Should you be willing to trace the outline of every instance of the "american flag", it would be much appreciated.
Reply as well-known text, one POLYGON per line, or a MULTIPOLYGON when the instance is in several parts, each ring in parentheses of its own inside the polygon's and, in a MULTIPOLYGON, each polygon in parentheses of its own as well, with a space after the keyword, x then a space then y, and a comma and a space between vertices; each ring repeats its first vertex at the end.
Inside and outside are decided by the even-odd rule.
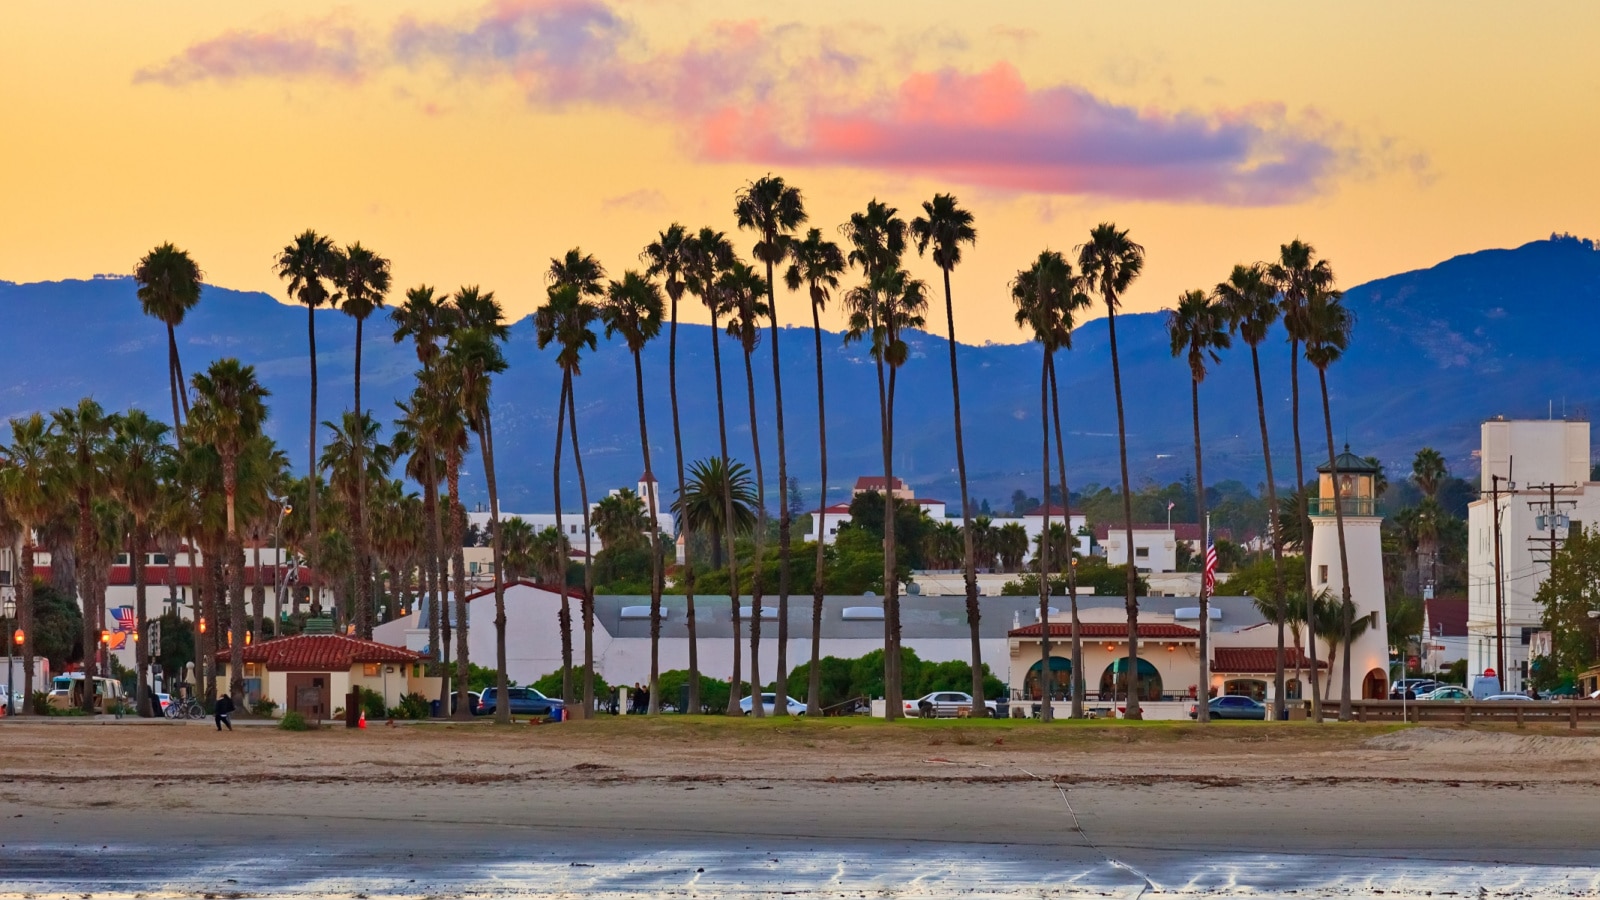
POLYGON ((137 630, 135 613, 133 606, 122 606, 111 609, 112 615, 117 623, 119 631, 131 633, 137 630))
POLYGON ((1211 596, 1214 592, 1216 580, 1215 576, 1218 563, 1218 555, 1214 543, 1210 543, 1207 547, 1203 573, 1203 589, 1206 596, 1211 596))

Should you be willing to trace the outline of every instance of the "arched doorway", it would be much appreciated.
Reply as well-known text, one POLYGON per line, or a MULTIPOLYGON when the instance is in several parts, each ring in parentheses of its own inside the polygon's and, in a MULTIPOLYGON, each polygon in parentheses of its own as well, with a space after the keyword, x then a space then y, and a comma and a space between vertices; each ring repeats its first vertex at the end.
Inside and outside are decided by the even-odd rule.
POLYGON ((1362 699, 1386 699, 1388 694, 1388 681, 1386 673, 1380 669, 1374 668, 1368 672, 1363 680, 1362 689, 1362 699))
MULTIPOLYGON (((1072 682, 1071 673, 1071 660, 1053 656, 1050 659, 1050 671, 1046 683, 1052 700, 1061 700, 1070 699, 1072 682)), ((1035 661, 1026 674, 1023 690, 1025 698, 1035 700, 1040 699, 1040 674, 1042 661, 1035 661)))
POLYGON ((1229 679, 1224 682, 1222 694, 1229 696, 1246 696, 1261 702, 1265 702, 1267 691, 1267 682, 1259 679, 1229 679))
MULTIPOLYGON (((1130 659, 1125 657, 1113 661, 1104 671, 1100 680, 1100 698, 1107 700, 1121 699, 1129 696, 1129 679, 1130 659)), ((1134 690, 1139 699, 1146 701, 1158 701, 1162 699, 1163 687, 1160 672, 1147 659, 1139 658, 1137 669, 1137 676, 1134 680, 1134 690)))

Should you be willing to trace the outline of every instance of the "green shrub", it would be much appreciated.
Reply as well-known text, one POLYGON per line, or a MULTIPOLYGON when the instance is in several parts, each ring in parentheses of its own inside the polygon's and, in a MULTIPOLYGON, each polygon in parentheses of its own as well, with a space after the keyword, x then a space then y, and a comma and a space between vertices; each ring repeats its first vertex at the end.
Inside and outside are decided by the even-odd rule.
POLYGON ((276 702, 266 698, 260 698, 251 708, 251 713, 256 716, 264 718, 271 718, 277 708, 276 702))
POLYGON ((398 706, 388 710, 389 717, 397 719, 419 720, 428 718, 431 712, 431 705, 428 699, 417 693, 413 692, 405 695, 398 706))
POLYGON ((362 687, 361 692, 362 708, 369 720, 379 720, 387 717, 387 708, 382 695, 375 691, 362 687))
MULTIPOLYGON (((530 686, 547 697, 562 698, 562 677, 560 668, 534 681, 530 686)), ((594 677, 596 698, 608 697, 612 687, 596 672, 594 677)), ((581 697, 583 673, 581 667, 573 666, 573 685, 575 694, 581 697)), ((513 680, 508 686, 517 686, 513 680)), ((493 686, 492 679, 489 686, 493 686)))
POLYGON ((309 726, 305 718, 300 712, 291 710, 285 713, 281 719, 278 726, 281 730, 296 731, 304 731, 308 730, 309 726))
POLYGON ((42 716, 50 714, 51 709, 49 701, 49 691, 37 690, 32 693, 30 706, 33 714, 42 716))

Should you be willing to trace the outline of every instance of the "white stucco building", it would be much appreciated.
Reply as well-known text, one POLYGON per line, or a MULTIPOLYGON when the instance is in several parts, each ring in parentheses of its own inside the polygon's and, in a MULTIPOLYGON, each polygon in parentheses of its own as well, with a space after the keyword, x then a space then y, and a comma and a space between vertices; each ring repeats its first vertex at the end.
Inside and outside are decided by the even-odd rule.
POLYGON ((1467 652, 1469 680, 1497 667, 1503 651, 1505 671, 1500 672, 1502 686, 1509 691, 1522 691, 1530 662, 1529 641, 1542 627, 1542 608, 1533 600, 1548 573, 1551 537, 1559 547, 1574 523, 1590 527, 1600 522, 1600 484, 1591 481, 1590 423, 1574 421, 1494 419, 1481 424, 1481 497, 1469 505, 1467 652), (1500 529, 1500 567, 1496 575, 1494 525, 1498 517, 1500 529), (1497 617, 1497 583, 1501 599, 1497 617))
MULTIPOLYGON (((660 494, 659 482, 651 476, 642 475, 634 489, 637 496, 644 502, 647 518, 651 495, 655 497, 657 512, 656 520, 662 534, 672 537, 676 535, 675 520, 665 500, 660 494)), ((582 553, 585 548, 582 512, 563 512, 560 525, 576 555, 582 553)), ((558 526, 555 512, 524 513, 514 512, 501 508, 500 519, 505 520, 519 518, 525 521, 536 531, 558 526)), ((481 530, 486 528, 491 520, 491 513, 485 509, 467 512, 467 521, 481 530)), ((594 527, 591 515, 590 550, 597 555, 603 548, 603 543, 594 527)), ((613 488, 607 496, 615 496, 622 490, 613 488)), ((590 504, 591 513, 598 505, 597 501, 590 504)))

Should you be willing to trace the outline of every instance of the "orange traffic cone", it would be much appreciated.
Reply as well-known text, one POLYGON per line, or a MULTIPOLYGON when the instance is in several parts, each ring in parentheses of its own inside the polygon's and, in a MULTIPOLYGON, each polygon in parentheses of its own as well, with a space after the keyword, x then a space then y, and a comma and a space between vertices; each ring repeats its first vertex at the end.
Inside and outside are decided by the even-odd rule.
POLYGON ((358 729, 367 729, 367 723, 365 713, 366 712, 362 711, 358 721, 358 729))

